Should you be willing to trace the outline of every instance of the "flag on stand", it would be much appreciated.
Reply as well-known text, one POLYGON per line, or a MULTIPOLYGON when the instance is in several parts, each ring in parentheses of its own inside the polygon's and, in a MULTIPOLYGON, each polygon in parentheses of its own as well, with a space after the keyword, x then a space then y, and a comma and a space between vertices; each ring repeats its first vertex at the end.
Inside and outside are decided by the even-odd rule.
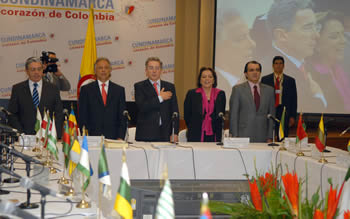
POLYGON ((44 144, 45 142, 46 130, 48 126, 48 120, 46 111, 44 111, 44 117, 41 124, 41 140, 44 144))
POLYGON ((52 123, 48 110, 46 114, 47 116, 47 123, 45 133, 43 147, 46 148, 47 148, 48 138, 50 133, 52 129, 52 123))
POLYGON ((69 175, 71 176, 73 172, 80 160, 80 156, 81 150, 79 142, 77 139, 78 138, 76 138, 72 140, 72 144, 71 149, 69 153, 69 175))
POLYGON ((108 164, 106 155, 105 151, 105 147, 103 143, 101 150, 98 166, 98 173, 99 181, 102 185, 102 192, 103 196, 110 200, 111 200, 112 196, 111 195, 111 180, 109 172, 108 164))
POLYGON ((83 184, 82 190, 85 191, 89 184, 90 180, 91 171, 90 170, 90 164, 88 150, 88 146, 87 137, 85 136, 84 135, 83 139, 81 151, 80 158, 79 162, 76 168, 85 176, 85 181, 83 184))
POLYGON ((322 114, 319 124, 318 130, 318 134, 315 139, 315 144, 317 148, 320 152, 323 152, 325 148, 326 143, 325 140, 324 121, 323 123, 323 114, 322 114))
POLYGON ((161 219, 171 219, 175 218, 174 205, 173 195, 170 182, 168 178, 167 180, 166 178, 165 183, 159 198, 156 210, 156 217, 154 218, 161 219))
POLYGON ((128 169, 125 161, 123 161, 121 171, 119 188, 116 197, 114 205, 114 210, 119 213, 120 217, 121 216, 125 219, 132 219, 133 217, 133 211, 131 205, 131 190, 129 176, 128 169))
POLYGON ((282 114, 281 119, 279 125, 279 140, 281 141, 283 140, 285 136, 284 135, 284 131, 285 115, 286 109, 284 105, 282 114))
POLYGON ((56 145, 57 143, 57 134, 55 124, 55 116, 53 116, 52 122, 50 124, 50 129, 51 129, 48 135, 47 142, 47 148, 50 152, 52 154, 55 156, 56 160, 58 160, 58 153, 57 155, 58 150, 56 145))
POLYGON ((80 90, 81 86, 85 85, 91 81, 95 80, 94 67, 95 62, 97 58, 96 41, 95 37, 94 20, 94 11, 92 3, 89 10, 89 18, 87 30, 86 34, 84 47, 82 59, 81 63, 79 80, 77 88, 77 96, 79 99, 80 90))
POLYGON ((297 143, 307 137, 306 128, 306 126, 302 118, 302 114, 300 112, 298 123, 297 130, 296 143, 297 143))
POLYGON ((36 120, 35 127, 36 137, 37 139, 41 139, 42 135, 41 127, 42 121, 42 117, 38 107, 37 106, 36 120))
POLYGON ((350 139, 347 146, 347 149, 350 153, 350 139))
POLYGON ((69 155, 71 147, 71 141, 69 133, 68 122, 66 119, 64 122, 64 128, 62 138, 62 152, 64 153, 65 161, 65 168, 68 168, 69 162, 69 155))
POLYGON ((209 208, 208 205, 209 200, 208 195, 207 193, 203 193, 203 198, 201 208, 201 215, 200 219, 212 219, 212 216, 209 208))
POLYGON ((78 130, 78 126, 76 118, 73 107, 72 106, 71 111, 69 117, 69 131, 71 136, 79 136, 78 130))

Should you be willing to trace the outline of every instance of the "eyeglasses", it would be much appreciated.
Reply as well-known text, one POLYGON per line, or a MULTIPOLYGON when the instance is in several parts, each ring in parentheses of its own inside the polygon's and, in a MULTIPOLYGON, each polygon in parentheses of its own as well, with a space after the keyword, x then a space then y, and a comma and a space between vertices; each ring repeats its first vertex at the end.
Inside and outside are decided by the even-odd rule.
POLYGON ((29 68, 28 70, 32 72, 37 71, 41 71, 44 69, 41 67, 37 67, 39 68, 29 68))

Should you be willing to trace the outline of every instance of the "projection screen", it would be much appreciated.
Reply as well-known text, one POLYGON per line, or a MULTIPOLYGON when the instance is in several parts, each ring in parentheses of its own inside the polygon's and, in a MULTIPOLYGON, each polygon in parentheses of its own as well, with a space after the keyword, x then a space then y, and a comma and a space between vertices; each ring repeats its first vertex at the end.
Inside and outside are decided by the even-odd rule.
POLYGON ((285 60, 285 66, 284 73, 295 78, 298 96, 298 112, 311 113, 323 113, 346 114, 350 112, 350 1, 342 0, 337 1, 325 0, 263 0, 230 0, 217 0, 216 11, 215 62, 215 69, 218 75, 218 88, 225 90, 228 99, 231 94, 232 85, 246 81, 243 72, 246 61, 255 60, 262 64, 262 76, 272 73, 272 60, 275 55, 283 56, 285 60))

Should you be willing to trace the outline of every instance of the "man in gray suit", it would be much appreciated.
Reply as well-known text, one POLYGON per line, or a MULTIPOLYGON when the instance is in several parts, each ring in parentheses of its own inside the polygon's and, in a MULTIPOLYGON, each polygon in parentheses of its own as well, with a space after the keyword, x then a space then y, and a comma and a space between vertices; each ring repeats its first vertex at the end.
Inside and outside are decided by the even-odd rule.
POLYGON ((255 61, 250 61, 245 65, 244 72, 247 82, 233 86, 230 101, 230 134, 234 137, 249 137, 251 142, 271 142, 272 140, 273 121, 267 118, 267 114, 275 115, 274 98, 274 88, 259 82, 262 69, 261 64, 255 61))

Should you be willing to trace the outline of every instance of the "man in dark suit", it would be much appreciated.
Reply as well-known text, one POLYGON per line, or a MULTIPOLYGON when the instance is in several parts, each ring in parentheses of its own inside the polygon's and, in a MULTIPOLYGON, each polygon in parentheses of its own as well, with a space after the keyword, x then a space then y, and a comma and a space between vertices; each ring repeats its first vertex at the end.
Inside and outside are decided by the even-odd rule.
POLYGON ((126 128, 126 119, 123 115, 125 108, 126 110, 125 95, 125 89, 109 80, 111 73, 111 68, 110 61, 106 58, 98 58, 95 63, 95 72, 97 80, 86 85, 81 88, 79 100, 79 124, 82 129, 83 125, 88 131, 89 135, 94 136, 98 136, 103 135, 107 138, 112 139, 124 139, 126 128))
MULTIPOLYGON (((270 86, 274 88, 275 92, 275 96, 276 118, 281 119, 283 108, 286 107, 285 121, 284 126, 284 134, 287 138, 288 136, 289 127, 294 126, 297 112, 297 93, 295 79, 283 73, 284 67, 284 58, 281 56, 275 56, 273 59, 273 64, 272 64, 274 72, 266 76, 262 77, 261 82, 270 86)), ((278 131, 279 125, 277 125, 274 133, 279 133, 278 131)))
POLYGON ((161 80, 160 79, 162 68, 162 63, 160 59, 156 57, 149 57, 145 64, 145 72, 148 79, 134 84, 135 94, 135 101, 138 109, 138 113, 136 129, 136 135, 135 139, 138 141, 172 141, 174 136, 174 141, 178 141, 179 122, 178 105, 174 84, 161 80), (174 120, 174 131, 175 135, 172 137, 172 126, 174 120))
POLYGON ((230 100, 230 109, 229 113, 230 117, 230 134, 234 137, 249 137, 251 142, 272 142, 273 132, 273 122, 267 118, 267 114, 275 115, 274 98, 274 90, 270 86, 260 83, 259 82, 262 68, 260 63, 254 61, 250 61, 245 66, 244 73, 248 81, 234 86, 232 89, 230 100))
POLYGON ((312 74, 308 71, 305 59, 313 55, 317 40, 319 37, 319 26, 317 23, 316 16, 311 6, 311 1, 299 0, 280 0, 273 3, 267 14, 267 24, 271 32, 273 41, 271 51, 265 55, 262 61, 262 65, 268 67, 264 70, 269 73, 272 72, 271 65, 271 58, 275 56, 282 56, 286 58, 285 63, 285 69, 296 81, 299 92, 304 94, 298 98, 298 105, 301 111, 306 112, 311 112, 316 108, 328 106, 324 96, 324 92, 317 82, 313 79, 312 74))
POLYGON ((56 86, 43 80, 42 81, 43 73, 43 67, 40 58, 31 57, 26 60, 25 69, 29 79, 14 85, 12 89, 11 97, 9 102, 8 109, 11 114, 9 117, 9 124, 13 127, 26 134, 35 134, 34 128, 36 120, 37 106, 43 116, 44 109, 49 110, 51 117, 54 113, 55 116, 57 135, 59 139, 61 135, 63 116, 63 109, 59 91, 56 86))

